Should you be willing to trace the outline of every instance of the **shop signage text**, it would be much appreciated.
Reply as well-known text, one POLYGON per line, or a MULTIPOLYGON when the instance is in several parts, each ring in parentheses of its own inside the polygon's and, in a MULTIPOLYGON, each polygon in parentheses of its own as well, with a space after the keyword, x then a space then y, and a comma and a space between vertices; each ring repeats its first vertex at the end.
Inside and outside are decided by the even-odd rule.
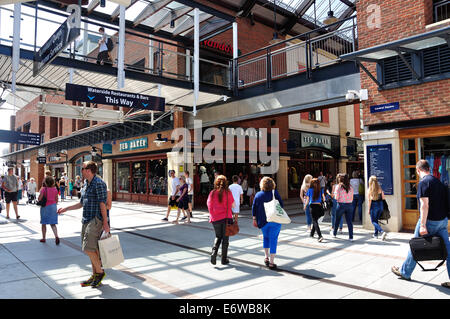
POLYGON ((262 139, 262 133, 259 129, 251 128, 245 129, 245 128, 225 127, 221 127, 222 134, 225 136, 247 137, 251 138, 255 138, 262 139))
POLYGON ((329 149, 331 150, 331 138, 328 136, 313 134, 306 133, 302 133, 301 136, 301 146, 302 148, 309 147, 317 147, 329 149))
MULTIPOLYGON (((232 55, 233 51, 233 47, 232 46, 228 44, 220 43, 210 40, 205 40, 200 43, 203 46, 215 49, 226 53, 232 55)), ((240 50, 238 50, 238 55, 240 55, 240 50)))
POLYGON ((376 105, 370 106, 370 113, 374 113, 388 111, 398 110, 399 108, 399 102, 394 102, 392 103, 384 104, 380 105, 376 105))
POLYGON ((140 149, 144 149, 148 147, 148 138, 146 137, 142 138, 123 142, 120 142, 120 146, 119 147, 121 152, 126 151, 130 151, 140 149))
POLYGON ((367 146, 367 178, 366 180, 367 182, 372 175, 376 176, 379 183, 385 195, 393 195, 393 173, 392 150, 392 144, 386 144, 384 145, 375 145, 367 146))
POLYGON ((143 109, 157 111, 164 111, 165 105, 165 99, 161 97, 138 94, 139 93, 132 93, 86 86, 77 85, 66 83, 65 99, 68 100, 93 103, 127 107, 132 108, 143 109))

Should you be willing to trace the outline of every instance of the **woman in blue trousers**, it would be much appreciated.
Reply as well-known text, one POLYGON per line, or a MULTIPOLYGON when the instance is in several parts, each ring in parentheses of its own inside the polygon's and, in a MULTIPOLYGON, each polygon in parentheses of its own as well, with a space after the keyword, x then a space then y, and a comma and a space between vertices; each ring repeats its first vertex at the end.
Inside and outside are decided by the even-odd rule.
POLYGON ((375 230, 373 237, 377 239, 380 233, 382 240, 385 240, 387 234, 380 226, 378 221, 383 211, 383 200, 385 199, 384 194, 377 180, 377 176, 371 176, 369 180, 369 191, 368 189, 369 197, 369 202, 368 206, 369 214, 371 221, 374 226, 375 230))
POLYGON ((336 237, 338 226, 344 214, 345 216, 349 233, 349 239, 352 243, 353 239, 353 225, 352 221, 353 215, 353 189, 350 185, 349 178, 347 174, 338 174, 338 186, 336 187, 334 195, 337 202, 336 218, 333 231, 333 237, 336 237))
MULTIPOLYGON (((264 261, 265 265, 271 269, 276 269, 277 265, 273 262, 276 254, 278 238, 281 228, 281 224, 273 222, 267 222, 264 206, 264 202, 269 202, 273 200, 272 190, 275 189, 276 185, 272 178, 268 177, 264 177, 260 183, 260 190, 255 196, 252 208, 253 222, 253 226, 261 229, 263 236, 263 246, 265 254, 265 259, 264 261)), ((283 208, 283 202, 277 190, 275 190, 275 198, 279 201, 280 204, 283 208)))

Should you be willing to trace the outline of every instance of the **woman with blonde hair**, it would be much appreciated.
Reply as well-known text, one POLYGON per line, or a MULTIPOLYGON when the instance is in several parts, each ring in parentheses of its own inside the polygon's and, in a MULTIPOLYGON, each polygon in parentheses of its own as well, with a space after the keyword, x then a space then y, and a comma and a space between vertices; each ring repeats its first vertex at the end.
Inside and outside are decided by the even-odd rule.
POLYGON ((379 184, 376 176, 371 176, 369 180, 369 187, 368 194, 369 200, 368 207, 369 215, 373 224, 375 229, 374 238, 378 238, 378 234, 381 234, 381 239, 385 240, 387 234, 381 227, 378 222, 379 218, 383 211, 383 201, 385 198, 384 192, 382 190, 379 184))
POLYGON ((253 222, 253 226, 261 229, 263 236, 263 246, 265 254, 264 262, 266 266, 273 270, 277 268, 277 266, 274 262, 275 254, 276 254, 278 238, 281 228, 281 224, 273 222, 267 222, 264 203, 272 201, 274 196, 283 208, 283 202, 277 190, 275 189, 276 185, 273 179, 269 177, 264 177, 260 182, 260 190, 255 196, 252 208, 253 222))
POLYGON ((216 236, 212 250, 211 257, 211 263, 215 266, 219 247, 222 245, 221 263, 225 265, 229 263, 229 259, 227 258, 229 242, 229 237, 225 235, 226 228, 226 224, 232 222, 232 208, 235 208, 234 198, 231 191, 229 190, 227 178, 223 175, 218 175, 214 182, 214 188, 210 193, 208 197, 207 204, 210 215, 209 222, 213 224, 216 236))
POLYGON ((306 193, 307 193, 309 189, 311 184, 311 180, 313 179, 312 175, 308 174, 304 177, 302 185, 300 189, 300 198, 303 204, 304 212, 305 210, 306 219, 308 230, 309 231, 311 230, 312 218, 311 216, 309 203, 306 200, 306 193))

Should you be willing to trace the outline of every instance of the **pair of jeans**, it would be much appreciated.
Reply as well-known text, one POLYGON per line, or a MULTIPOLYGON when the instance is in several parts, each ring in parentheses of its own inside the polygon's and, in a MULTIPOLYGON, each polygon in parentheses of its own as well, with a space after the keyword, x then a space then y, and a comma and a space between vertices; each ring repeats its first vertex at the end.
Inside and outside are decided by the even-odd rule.
MULTIPOLYGON (((331 224, 334 229, 334 227, 336 219, 337 203, 338 202, 334 199, 332 199, 333 206, 332 207, 331 214, 332 224, 331 224)), ((341 219, 339 227, 339 229, 342 229, 343 227, 343 219, 341 219)))
MULTIPOLYGON (((450 279, 450 245, 448 229, 448 218, 439 221, 435 221, 427 220, 426 225, 427 231, 429 235, 435 235, 443 238, 447 249, 448 255, 446 260, 447 272, 450 279)), ((400 270, 402 276, 409 279, 417 264, 412 255, 411 250, 409 250, 407 257, 400 270)), ((420 217, 415 229, 414 237, 419 237, 421 219, 420 217)))
POLYGON ((354 221, 356 213, 356 208, 358 208, 359 218, 362 222, 362 205, 364 197, 362 195, 354 194, 352 205, 353 213, 352 221, 354 221))
POLYGON ((353 239, 353 225, 352 221, 353 215, 353 204, 351 203, 339 203, 339 201, 337 205, 336 216, 336 220, 334 226, 333 232, 334 236, 336 236, 338 227, 341 220, 344 214, 345 214, 346 222, 348 227, 349 233, 349 239, 353 239))
POLYGON ((60 186, 61 199, 65 199, 65 186, 60 186))
POLYGON ((323 209, 321 204, 311 204, 310 206, 313 223, 313 224, 310 235, 312 238, 317 230, 317 232, 319 238, 322 237, 321 231, 319 225, 318 220, 322 215, 323 217, 323 209))
POLYGON ((263 248, 269 248, 270 250, 270 254, 276 254, 278 238, 281 228, 281 224, 272 222, 269 222, 261 228, 261 230, 263 234, 263 248))
POLYGON ((307 204, 304 210, 305 210, 306 220, 308 227, 311 226, 312 223, 312 219, 310 210, 310 206, 311 205, 307 204))
POLYGON ((378 237, 378 233, 383 233, 383 231, 381 227, 378 222, 379 218, 381 215, 383 211, 383 202, 381 201, 372 201, 371 204, 370 213, 371 221, 375 229, 375 231, 374 235, 378 237))

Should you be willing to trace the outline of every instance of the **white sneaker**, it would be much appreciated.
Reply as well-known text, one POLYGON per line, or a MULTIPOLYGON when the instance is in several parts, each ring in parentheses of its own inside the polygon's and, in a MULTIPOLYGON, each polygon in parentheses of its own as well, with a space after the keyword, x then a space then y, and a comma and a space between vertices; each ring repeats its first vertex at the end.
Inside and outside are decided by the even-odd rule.
POLYGON ((351 242, 355 241, 353 239, 349 239, 350 243, 351 242))
POLYGON ((377 239, 378 239, 378 235, 373 234, 372 237, 372 238, 377 239))
POLYGON ((386 232, 385 232, 384 231, 381 238, 383 242, 386 238, 387 234, 386 232))
POLYGON ((333 236, 333 229, 331 229, 330 232, 330 236, 333 236))

